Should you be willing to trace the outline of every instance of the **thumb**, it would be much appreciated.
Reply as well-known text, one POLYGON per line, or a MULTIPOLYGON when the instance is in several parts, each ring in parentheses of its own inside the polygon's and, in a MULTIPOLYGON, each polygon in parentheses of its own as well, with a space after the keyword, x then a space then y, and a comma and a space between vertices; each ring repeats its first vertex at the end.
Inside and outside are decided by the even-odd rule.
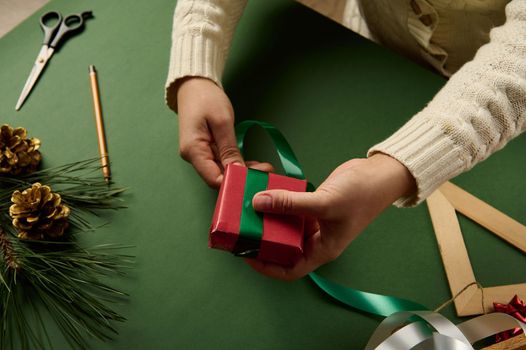
POLYGON ((239 149, 238 148, 233 124, 225 123, 220 123, 213 126, 212 133, 214 138, 217 146, 218 156, 221 163, 224 167, 228 164, 233 163, 237 163, 244 164, 244 161, 239 149))
POLYGON ((314 216, 319 217, 323 210, 322 202, 317 194, 312 192, 298 192, 283 190, 269 190, 267 191, 259 192, 254 197, 252 203, 255 210, 264 212, 281 214, 300 215, 314 216))

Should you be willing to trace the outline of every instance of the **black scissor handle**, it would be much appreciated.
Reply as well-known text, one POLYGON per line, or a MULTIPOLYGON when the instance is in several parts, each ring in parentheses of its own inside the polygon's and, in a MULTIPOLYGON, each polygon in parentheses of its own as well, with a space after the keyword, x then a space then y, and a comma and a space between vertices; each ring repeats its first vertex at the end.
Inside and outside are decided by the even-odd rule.
POLYGON ((40 25, 44 33, 44 38, 43 45, 48 45, 52 40, 55 33, 62 22, 62 16, 59 12, 51 11, 46 13, 40 17, 40 25))
POLYGON ((83 28, 84 24, 84 18, 89 19, 92 15, 92 11, 86 11, 81 13, 75 14, 71 14, 67 16, 63 19, 57 32, 52 41, 49 45, 50 47, 55 48, 65 35, 71 32, 77 31, 83 28))

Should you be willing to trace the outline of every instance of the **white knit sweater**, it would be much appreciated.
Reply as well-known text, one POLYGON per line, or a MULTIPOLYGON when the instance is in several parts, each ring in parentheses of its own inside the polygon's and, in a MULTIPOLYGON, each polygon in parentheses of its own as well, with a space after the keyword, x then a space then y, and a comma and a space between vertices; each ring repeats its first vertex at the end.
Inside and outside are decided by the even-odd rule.
MULTIPOLYGON (((390 137, 369 149, 369 155, 380 152, 390 155, 404 164, 416 179, 418 190, 414 197, 400 199, 396 204, 402 206, 414 205, 424 199, 444 182, 469 169, 506 145, 510 140, 524 131, 526 126, 526 0, 513 0, 506 7, 506 20, 504 24, 491 30, 489 43, 479 48, 474 58, 457 71, 427 106, 390 137)), ((196 76, 207 77, 221 86, 221 76, 234 30, 246 4, 246 0, 179 0, 175 9, 170 65, 166 88, 167 104, 176 111, 175 80, 185 76, 196 76)))

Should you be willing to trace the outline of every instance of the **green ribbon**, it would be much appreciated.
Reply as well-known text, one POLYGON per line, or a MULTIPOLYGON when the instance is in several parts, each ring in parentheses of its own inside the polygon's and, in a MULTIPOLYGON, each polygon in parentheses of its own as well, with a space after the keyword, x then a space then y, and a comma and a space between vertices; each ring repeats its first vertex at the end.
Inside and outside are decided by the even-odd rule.
POLYGON ((255 194, 259 192, 267 189, 268 177, 268 173, 252 169, 248 169, 247 174, 244 192, 240 223, 240 230, 238 239, 234 248, 233 253, 238 256, 249 257, 256 257, 259 252, 261 239, 263 234, 263 217, 262 213, 256 212, 252 206, 252 200, 255 194))
POLYGON ((236 134, 238 147, 243 153, 245 135, 250 128, 254 126, 259 126, 265 129, 271 137, 272 140, 275 146, 284 169, 287 176, 299 179, 305 179, 305 177, 298 161, 292 149, 280 131, 270 124, 262 121, 247 120, 240 123, 236 126, 236 134))
POLYGON ((339 285, 324 278, 313 272, 308 275, 320 289, 335 299, 347 305, 361 310, 370 313, 382 316, 388 316, 396 312, 405 311, 428 310, 424 306, 412 301, 400 298, 367 292, 362 291, 339 285))
POLYGON ((246 238, 257 241, 261 241, 263 230, 262 231, 263 222, 263 218, 261 213, 259 213, 252 209, 252 199, 256 193, 266 190, 268 181, 268 173, 252 169, 248 169, 244 193, 242 214, 240 224, 240 230, 246 238))
MULTIPOLYGON (((422 310, 428 310, 424 306, 412 301, 391 296, 384 295, 366 292, 343 286, 330 281, 313 272, 308 275, 314 283, 322 290, 333 298, 351 307, 373 314, 383 316, 388 316, 396 312, 422 310)), ((247 132, 252 126, 259 126, 265 129, 269 134, 276 148, 286 174, 288 176, 300 179, 305 179, 301 166, 292 149, 280 131, 270 124, 262 121, 247 120, 240 123, 236 126, 236 135, 239 148, 243 154, 244 139, 247 132)), ((242 219, 240 226, 240 230, 244 230, 243 217, 251 218, 255 219, 249 224, 245 224, 253 231, 254 226, 259 224, 262 232, 262 220, 260 216, 256 218, 250 214, 246 214, 250 211, 256 213, 253 209, 251 204, 253 196, 258 192, 266 188, 261 189, 261 177, 258 184, 249 184, 248 176, 245 189, 242 219), (247 189, 251 186, 255 186, 254 189, 247 189)), ((251 239, 261 239, 261 235, 257 236, 254 232, 248 234, 251 239)), ((313 191, 315 187, 309 183, 308 190, 313 191)))

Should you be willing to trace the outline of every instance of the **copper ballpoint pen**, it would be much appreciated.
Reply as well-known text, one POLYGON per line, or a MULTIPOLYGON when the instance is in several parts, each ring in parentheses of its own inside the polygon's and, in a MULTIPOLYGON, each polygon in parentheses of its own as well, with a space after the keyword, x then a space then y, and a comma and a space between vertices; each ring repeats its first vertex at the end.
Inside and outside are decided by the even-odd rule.
POLYGON ((89 72, 93 99, 95 119, 96 123, 97 134, 98 140, 99 152, 101 159, 102 170, 105 181, 109 183, 111 177, 109 163, 109 159, 106 142, 103 119, 98 86, 97 76, 95 68, 92 64, 89 67, 89 72))

